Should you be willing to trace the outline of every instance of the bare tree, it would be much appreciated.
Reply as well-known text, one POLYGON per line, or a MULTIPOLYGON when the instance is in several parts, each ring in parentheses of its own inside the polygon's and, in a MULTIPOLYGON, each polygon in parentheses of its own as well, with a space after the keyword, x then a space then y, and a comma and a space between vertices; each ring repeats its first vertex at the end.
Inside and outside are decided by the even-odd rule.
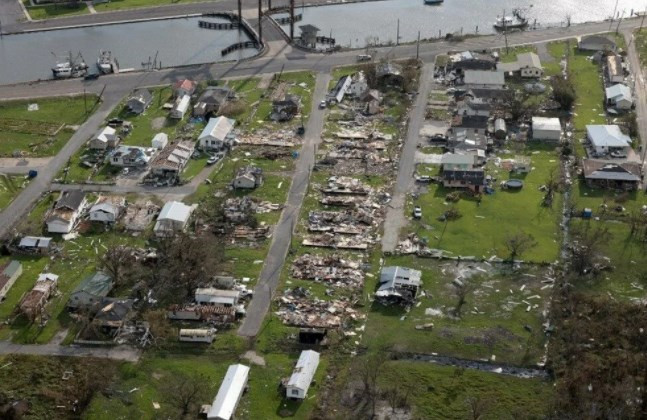
POLYGON ((490 408, 491 404, 491 400, 482 398, 481 396, 470 396, 465 400, 469 413, 469 418, 472 420, 480 420, 486 415, 490 408))
POLYGON ((202 375, 189 375, 180 373, 172 375, 174 376, 163 383, 161 391, 165 402, 178 411, 179 418, 194 418, 196 415, 190 415, 193 411, 197 412, 200 401, 208 397, 209 386, 209 382, 206 376, 202 375))
POLYGON ((542 203, 543 206, 547 207, 552 208, 552 206, 554 195, 560 188, 560 183, 557 171, 557 168, 553 168, 550 172, 544 184, 546 189, 544 197, 542 203))
POLYGON ((98 258, 98 267, 107 274, 111 276, 116 285, 122 285, 125 281, 126 275, 132 267, 134 260, 132 248, 121 245, 110 245, 105 253, 98 258))
POLYGON ((364 388, 364 394, 366 401, 369 405, 371 410, 371 414, 369 418, 373 418, 375 413, 379 392, 378 380, 383 366, 388 361, 388 353, 381 351, 365 358, 360 368, 359 374, 364 388))
POLYGON ((537 242, 535 240, 533 236, 524 232, 518 232, 514 234, 507 235, 504 241, 505 248, 508 252, 508 260, 512 265, 518 256, 519 257, 531 249, 537 246, 537 242))
POLYGON ((456 296, 457 300, 456 304, 452 312, 453 312, 454 316, 461 318, 462 314, 462 310, 463 306, 467 303, 467 296, 473 291, 474 287, 472 283, 465 280, 460 281, 456 281, 452 283, 454 287, 454 295, 456 296))
POLYGON ((574 239, 570 247, 571 255, 571 270, 581 274, 585 274, 595 270, 600 258, 602 257, 602 246, 609 241, 612 237, 608 227, 599 225, 592 229, 588 223, 572 231, 574 239))

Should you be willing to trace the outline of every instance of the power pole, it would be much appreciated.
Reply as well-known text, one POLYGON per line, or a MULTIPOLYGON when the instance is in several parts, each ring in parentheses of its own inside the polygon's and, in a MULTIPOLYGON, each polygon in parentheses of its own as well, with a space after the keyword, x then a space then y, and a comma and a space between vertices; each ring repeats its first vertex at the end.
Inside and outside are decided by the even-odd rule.
POLYGON ((397 28, 396 41, 396 45, 399 45, 400 36, 399 33, 399 18, 397 21, 397 28))
POLYGON ((295 17, 294 12, 295 0, 290 0, 290 40, 294 42, 294 25, 295 17))
POLYGON ((608 31, 610 32, 612 28, 613 22, 615 18, 616 13, 618 4, 618 0, 616 0, 616 1, 613 14, 611 17, 609 29, 608 31))
POLYGON ((239 32, 242 28, 242 0, 238 0, 238 18, 239 32))
POLYGON ((271 2, 273 0, 268 0, 268 10, 271 10, 272 9, 271 2))
POLYGON ((420 31, 418 31, 418 34, 416 48, 416 60, 420 59, 419 58, 419 54, 420 36, 420 31))
POLYGON ((86 90, 84 86, 83 94, 84 100, 84 104, 85 114, 86 116, 88 112, 87 107, 87 101, 86 90))
POLYGON ((259 43, 263 42, 262 41, 262 0, 258 0, 258 25, 259 43))
POLYGON ((621 23, 622 19, 624 15, 624 9, 621 15, 620 15, 616 29, 616 34, 620 33, 619 32, 619 27, 621 23))

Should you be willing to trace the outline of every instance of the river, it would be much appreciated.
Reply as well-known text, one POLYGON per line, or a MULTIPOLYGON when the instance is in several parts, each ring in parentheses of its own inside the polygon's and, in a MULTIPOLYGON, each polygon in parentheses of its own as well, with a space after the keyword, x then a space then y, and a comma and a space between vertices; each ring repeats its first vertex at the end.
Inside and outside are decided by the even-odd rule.
MULTIPOLYGON (((222 57, 221 50, 232 44, 250 40, 246 34, 237 30, 211 30, 198 28, 198 18, 185 18, 57 30, 11 35, 0 38, 0 84, 6 84, 52 78, 51 67, 56 64, 55 56, 66 56, 69 50, 75 55, 80 51, 93 72, 96 71, 96 62, 100 49, 111 50, 122 68, 143 69, 142 63, 153 61, 157 53, 157 61, 163 67, 168 67, 236 59, 252 56, 258 52, 254 49, 241 50, 222 57)), ((199 18, 207 21, 226 22, 222 18, 199 18)))
MULTIPOLYGON (((564 25, 569 15, 572 23, 606 20, 613 15, 616 2, 612 0, 446 0, 439 6, 424 5, 423 0, 383 0, 385 1, 330 5, 315 7, 298 7, 295 13, 303 13, 303 21, 298 22, 295 29, 295 37, 299 34, 298 26, 308 24, 314 25, 321 29, 320 35, 331 36, 342 46, 361 47, 369 44, 396 42, 399 21, 400 42, 415 41, 420 30, 421 39, 437 37, 440 31, 443 36, 450 32, 464 32, 474 33, 478 25, 479 34, 493 33, 493 24, 506 8, 506 16, 515 8, 522 9, 532 24, 536 20, 538 27, 564 25)), ((644 1, 630 0, 618 0, 616 15, 627 17, 633 12, 643 12, 646 5, 644 1)), ((289 26, 283 26, 284 30, 289 31, 289 26)))

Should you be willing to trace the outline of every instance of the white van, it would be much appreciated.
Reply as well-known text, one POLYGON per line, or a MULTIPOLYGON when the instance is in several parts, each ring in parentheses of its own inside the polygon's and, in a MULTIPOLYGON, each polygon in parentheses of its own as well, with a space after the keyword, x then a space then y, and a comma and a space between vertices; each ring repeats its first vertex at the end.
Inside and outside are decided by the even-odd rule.
POLYGON ((357 60, 358 62, 371 61, 372 57, 371 55, 365 54, 359 54, 361 55, 357 55, 357 60))

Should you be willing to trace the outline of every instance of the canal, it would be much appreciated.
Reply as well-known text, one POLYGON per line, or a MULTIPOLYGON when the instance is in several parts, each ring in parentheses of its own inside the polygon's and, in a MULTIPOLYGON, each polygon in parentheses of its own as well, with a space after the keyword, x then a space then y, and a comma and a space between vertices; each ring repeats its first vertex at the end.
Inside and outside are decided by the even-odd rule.
POLYGON ((148 66, 148 61, 153 62, 157 55, 157 63, 164 67, 168 67, 238 59, 253 56, 258 52, 254 49, 239 50, 222 58, 221 50, 232 44, 250 40, 245 32, 236 30, 211 30, 198 28, 198 19, 217 22, 227 22, 218 18, 186 18, 57 30, 4 36, 0 40, 0 84, 6 84, 52 78, 51 67, 56 64, 56 56, 67 56, 70 50, 75 56, 80 51, 92 72, 96 72, 96 61, 100 50, 110 50, 118 61, 122 69, 132 68, 139 70, 148 66))

